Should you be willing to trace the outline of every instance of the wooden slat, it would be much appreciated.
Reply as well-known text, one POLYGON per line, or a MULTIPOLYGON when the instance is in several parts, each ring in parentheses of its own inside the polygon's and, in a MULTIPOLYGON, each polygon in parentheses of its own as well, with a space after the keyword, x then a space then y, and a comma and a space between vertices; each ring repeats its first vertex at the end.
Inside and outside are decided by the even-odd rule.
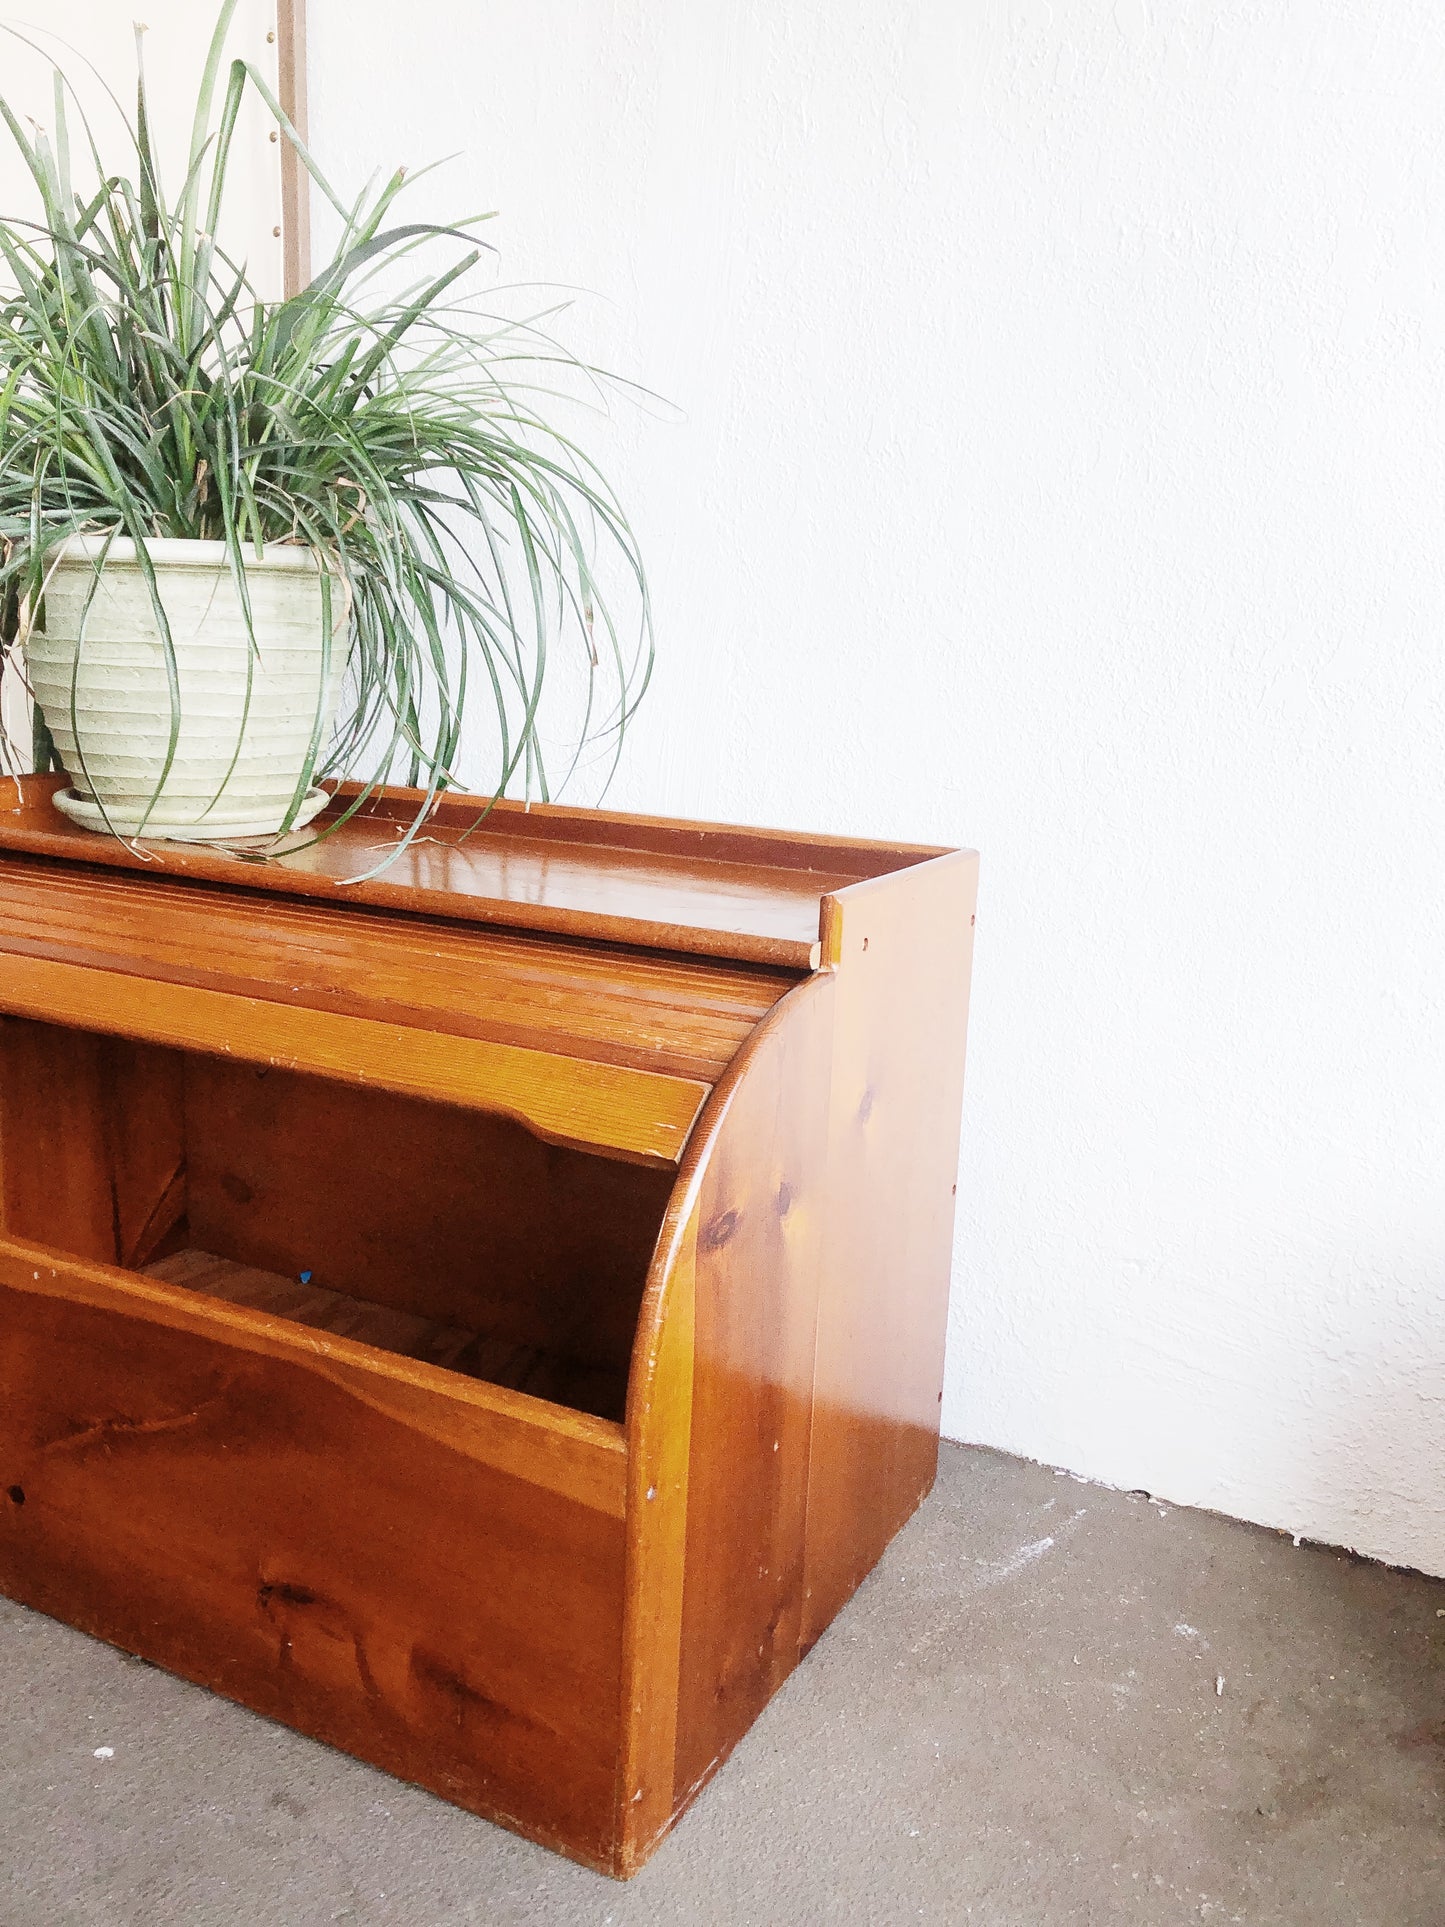
MULTIPOLYGON (((144 1267, 144 1274, 224 1302, 263 1311, 318 1330, 329 1331, 383 1350, 451 1369, 477 1334, 456 1326, 330 1290, 308 1281, 237 1263, 203 1250, 187 1247, 144 1267)), ((508 1379, 476 1373, 494 1383, 510 1383, 508 1379)))
POLYGON ((598 949, 361 909, 347 911, 220 888, 14 857, 0 861, 0 949, 317 1009, 714 1083, 751 1029, 796 979, 789 973, 598 949))
POLYGON ((0 794, 0 847, 87 863, 224 882, 235 888, 367 904, 580 938, 758 963, 803 973, 817 966, 821 899, 829 892, 939 853, 930 848, 673 821, 598 811, 502 803, 469 835, 487 800, 453 793, 440 800, 422 835, 377 874, 421 800, 417 792, 388 791, 334 834, 316 842, 306 832, 289 853, 262 865, 202 846, 154 841, 135 846, 70 825, 48 800, 64 779, 23 778, 13 807, 0 794))
POLYGON ((707 1087, 689 1080, 353 1018, 10 953, 0 959, 0 1009, 17 1015, 320 1075, 513 1116, 540 1135, 563 1144, 593 1146, 654 1164, 671 1164, 679 1157, 707 1087))
POLYGON ((188 1246, 144 1267, 146 1275, 233 1305, 249 1308, 518 1392, 552 1403, 616 1420, 621 1418, 626 1388, 625 1374, 609 1373, 564 1356, 544 1346, 527 1345, 326 1288, 315 1283, 240 1263, 188 1246))

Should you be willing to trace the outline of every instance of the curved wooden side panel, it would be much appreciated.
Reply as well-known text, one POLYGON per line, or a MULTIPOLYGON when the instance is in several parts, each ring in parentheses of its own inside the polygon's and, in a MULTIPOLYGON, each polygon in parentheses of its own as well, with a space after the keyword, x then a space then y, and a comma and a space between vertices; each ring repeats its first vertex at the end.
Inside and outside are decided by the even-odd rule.
POLYGON ((623 1740, 618 1792, 618 1873, 634 1872, 737 1742, 929 1490, 936 1466, 977 862, 964 852, 861 883, 825 900, 824 970, 789 993, 753 1033, 702 1111, 679 1174, 644 1297, 630 1384, 623 1740))
POLYGON ((705 1107, 684 1160, 643 1302, 629 1396, 629 1477, 622 1770, 619 1783, 619 1873, 640 1865, 798 1661, 804 1600, 804 1536, 819 1260, 826 1202, 833 980, 820 974, 788 993, 752 1035, 705 1107))

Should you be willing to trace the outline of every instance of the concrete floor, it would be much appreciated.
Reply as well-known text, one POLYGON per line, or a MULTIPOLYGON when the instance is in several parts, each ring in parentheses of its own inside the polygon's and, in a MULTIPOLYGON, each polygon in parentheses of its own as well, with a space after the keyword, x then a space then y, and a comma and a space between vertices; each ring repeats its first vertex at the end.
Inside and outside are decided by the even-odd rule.
POLYGON ((936 1493, 669 1842, 630 1886, 618 1886, 42 1618, 0 1601, 0 1927, 306 1927, 336 1921, 403 1927, 510 1927, 511 1923, 655 1924, 971 1923, 973 1927, 1169 1927, 1172 1922, 1250 1922, 1252 1927, 1443 1927, 1445 1911, 1445 1582, 1391 1572, 1216 1518, 1106 1491, 986 1452, 946 1446, 936 1493))

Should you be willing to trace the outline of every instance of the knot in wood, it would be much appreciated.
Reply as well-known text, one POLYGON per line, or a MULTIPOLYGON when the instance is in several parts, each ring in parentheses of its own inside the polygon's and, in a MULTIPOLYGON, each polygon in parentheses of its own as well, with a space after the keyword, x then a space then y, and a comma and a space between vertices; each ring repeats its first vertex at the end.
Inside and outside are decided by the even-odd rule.
POLYGON ((703 1229, 701 1239, 704 1249, 717 1250, 725 1246, 735 1235, 740 1221, 740 1214, 735 1210, 727 1210, 710 1220, 703 1229))

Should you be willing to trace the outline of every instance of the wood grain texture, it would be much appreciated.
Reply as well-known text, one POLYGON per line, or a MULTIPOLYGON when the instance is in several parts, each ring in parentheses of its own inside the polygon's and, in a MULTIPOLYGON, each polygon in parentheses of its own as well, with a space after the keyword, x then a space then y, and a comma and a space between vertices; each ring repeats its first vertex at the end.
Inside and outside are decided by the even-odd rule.
MULTIPOLYGON (((281 221, 283 248, 283 295, 288 298, 302 290, 311 280, 310 180, 294 145, 283 134, 280 141, 281 221)), ((277 94, 281 107, 303 141, 308 137, 306 0, 277 0, 278 81, 277 94)))
POLYGON ((185 1210, 182 1064, 178 1058, 128 1041, 0 1016, 0 1229, 50 1244, 78 1256, 119 1265, 142 1264, 161 1250, 185 1210))
MULTIPOLYGON (((352 1338, 375 1348, 455 1370, 475 1335, 466 1329, 321 1287, 308 1276, 286 1275, 241 1264, 190 1245, 141 1268, 147 1276, 231 1304, 257 1309, 311 1328, 352 1338)), ((513 1382, 491 1373, 466 1373, 497 1383, 513 1382)))
MULTIPOLYGON (((135 851, 52 831, 47 790, 32 783, 1 842, 0 1015, 0 1493, 0 1588, 621 1876, 642 1863, 872 1565, 932 1481, 936 1454, 976 859, 631 819, 498 810, 481 851, 457 844, 464 799, 444 803, 431 842, 369 906, 297 853, 282 885, 216 853, 167 852, 140 881, 135 851), (663 950, 618 949, 624 925, 663 950)), ((365 833, 393 836, 409 801, 382 798, 365 833)))
POLYGON ((675 1783, 694 1373, 697 1184, 681 1183, 662 1231, 639 1324, 638 1355, 628 1394, 629 1462, 624 1631, 623 1728, 618 1787, 617 1872, 626 1878, 643 1863, 678 1816, 675 1783))
POLYGON ((70 1254, 154 1271, 154 1261, 192 1246, 275 1284, 309 1273, 316 1306, 362 1303, 373 1311, 367 1331, 353 1320, 352 1335, 610 1419, 622 1419, 639 1303, 672 1175, 544 1144, 511 1120, 11 1018, 0 1020, 0 1226, 70 1254), (435 1340, 428 1351, 381 1334, 401 1334, 407 1321, 435 1340))
MULTIPOLYGON (((640 1316, 628 1424, 631 1444, 667 1433, 676 1398, 652 1363, 668 1353, 668 1274, 693 1272, 692 1385, 676 1723, 637 1724, 638 1765, 623 1787, 643 1794, 622 1858, 637 1865, 713 1773, 797 1661, 865 1576, 931 1483, 936 1455, 976 869, 968 852, 858 885, 824 910, 831 965, 775 1007, 710 1097, 684 1158, 640 1316), (673 1745, 673 1811, 663 1818, 642 1763, 673 1745)), ((652 1580, 653 1618, 637 1612, 665 1669, 671 1631, 652 1580)), ((629 1541, 630 1577, 646 1573, 649 1548, 634 1516, 629 1541)))
POLYGON ((155 1319, 144 1293, 183 1295, 89 1267, 47 1265, 44 1254, 4 1242, 0 1256, 0 1495, 0 1586, 4 1592, 597 1866, 611 1866, 620 1703, 623 1528, 620 1516, 490 1464, 484 1422, 469 1434, 469 1408, 416 1367, 404 1409, 364 1396, 365 1361, 329 1371, 290 1338, 248 1350, 204 1321, 260 1316, 209 1304, 202 1319, 155 1319))
POLYGON ((622 1426, 498 1386, 460 1377, 421 1361, 401 1358, 342 1335, 309 1330, 265 1311, 233 1305, 125 1269, 97 1266, 59 1255, 49 1246, 22 1241, 7 1233, 0 1237, 0 1280, 8 1276, 45 1295, 56 1295, 107 1312, 114 1310, 158 1328, 191 1333, 267 1361, 302 1362, 308 1372, 340 1387, 349 1397, 406 1426, 421 1425, 481 1464, 620 1520, 625 1511, 626 1445, 622 1426))
POLYGON ((961 852, 842 891, 825 909, 825 947, 835 960, 827 1210, 824 1234, 807 1525, 807 1599, 802 1642, 811 1646, 933 1484, 937 1461, 978 866, 976 854, 961 852))
POLYGON ((65 779, 47 776, 22 778, 18 806, 0 796, 0 848, 167 877, 210 879, 230 886, 543 931, 562 936, 765 964, 804 973, 817 965, 821 898, 846 884, 939 855, 934 848, 874 843, 508 802, 451 793, 440 800, 422 835, 380 874, 370 874, 398 844, 421 796, 418 791, 388 790, 334 834, 316 843, 303 834, 293 852, 263 865, 202 846, 157 842, 130 844, 75 828, 48 801, 65 779))
POLYGON ((260 1310, 301 1325, 353 1339, 372 1348, 415 1359, 582 1412, 621 1419, 626 1378, 541 1344, 524 1344, 321 1287, 311 1280, 246 1266, 197 1248, 187 1246, 142 1267, 146 1275, 231 1304, 260 1310))
POLYGON ((710 1113, 697 1202, 694 1363, 674 1795, 682 1804, 714 1771, 798 1661, 804 1603, 806 1507, 821 1234, 829 1204, 827 1163, 833 982, 824 976, 803 984, 778 1006, 746 1047, 710 1113))
POLYGON ((512 1116, 549 1141, 594 1147, 655 1164, 673 1164, 679 1157, 708 1086, 690 1080, 320 1011, 12 953, 0 969, 0 1012, 293 1070, 512 1116))
POLYGON ((672 1181, 670 1172, 617 1163, 541 1142, 508 1120, 281 1073, 192 1057, 186 1065, 188 1221, 193 1243, 249 1265, 293 1276, 308 1270, 318 1286, 483 1335, 497 1345, 544 1352, 552 1365, 543 1395, 621 1419, 640 1297, 672 1181))
POLYGON ((0 862, 0 951, 242 996, 713 1083, 766 1010, 797 980, 793 973, 643 954, 482 930, 475 926, 354 908, 342 917, 333 908, 195 883, 174 883, 13 856, 0 862))

